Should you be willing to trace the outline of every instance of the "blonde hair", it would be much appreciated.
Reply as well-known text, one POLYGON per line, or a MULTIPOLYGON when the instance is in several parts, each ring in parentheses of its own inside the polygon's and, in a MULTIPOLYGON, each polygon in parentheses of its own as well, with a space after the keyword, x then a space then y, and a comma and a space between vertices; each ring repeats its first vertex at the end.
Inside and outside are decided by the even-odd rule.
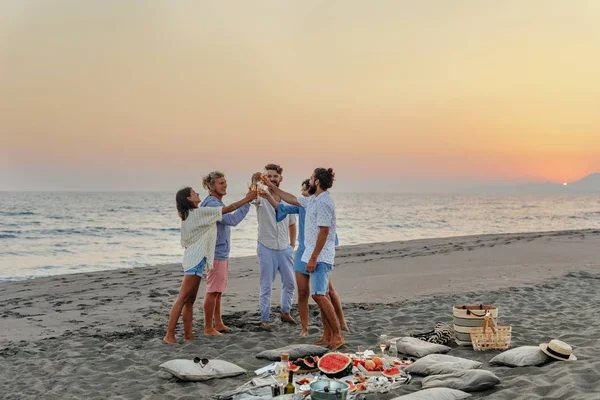
POLYGON ((222 172, 218 171, 214 171, 212 172, 211 172, 203 178, 202 184, 205 189, 209 191, 210 191, 210 187, 214 185, 216 180, 225 176, 222 172))

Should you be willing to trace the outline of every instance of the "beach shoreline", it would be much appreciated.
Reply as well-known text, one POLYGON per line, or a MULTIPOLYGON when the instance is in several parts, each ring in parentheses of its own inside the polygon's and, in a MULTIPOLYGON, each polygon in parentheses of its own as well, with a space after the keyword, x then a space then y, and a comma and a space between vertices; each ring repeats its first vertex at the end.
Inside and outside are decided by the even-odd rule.
MULTIPOLYGON (((176 264, 54 276, 22 281, 0 283, 0 303, 3 307, 0 317, 0 368, 5 378, 0 386, 0 393, 13 393, 15 398, 178 398, 186 396, 204 398, 246 382, 250 376, 208 382, 203 384, 174 382, 158 370, 158 364, 173 358, 189 358, 199 354, 235 362, 251 372, 266 363, 253 357, 259 350, 294 343, 311 343, 320 330, 315 307, 311 308, 311 336, 305 339, 297 338, 296 327, 275 323, 273 333, 258 330, 258 268, 256 256, 231 259, 229 287, 224 295, 223 311, 226 323, 235 328, 235 332, 222 338, 200 338, 195 342, 169 346, 162 343, 169 310, 177 296, 182 275, 181 265, 176 264)), ((571 365, 521 369, 522 376, 509 369, 499 369, 503 384, 487 394, 492 398, 514 398, 524 386, 531 389, 532 398, 586 398, 583 389, 598 393, 588 382, 598 367, 594 358, 598 346, 593 331, 600 328, 591 315, 586 323, 584 304, 598 304, 600 297, 591 288, 598 282, 600 230, 581 230, 470 236, 342 246, 338 249, 333 277, 336 287, 342 298, 351 332, 346 338, 350 347, 360 344, 376 345, 377 335, 386 332, 397 335, 429 330, 434 322, 451 320, 451 303, 490 303, 499 305, 501 320, 513 325, 515 345, 533 345, 556 336, 573 344, 580 361, 571 365), (555 397, 566 387, 572 391, 572 397, 555 397), (540 382, 550 386, 541 393, 540 382), (527 382, 515 384, 523 375, 527 382)), ((194 327, 197 335, 201 334, 204 282, 195 305, 194 327)), ((457 347, 450 354, 487 361, 492 355, 457 347)), ((282 283, 276 279, 272 300, 274 316, 282 283)), ((418 381, 406 387, 406 393, 419 389, 418 381)))

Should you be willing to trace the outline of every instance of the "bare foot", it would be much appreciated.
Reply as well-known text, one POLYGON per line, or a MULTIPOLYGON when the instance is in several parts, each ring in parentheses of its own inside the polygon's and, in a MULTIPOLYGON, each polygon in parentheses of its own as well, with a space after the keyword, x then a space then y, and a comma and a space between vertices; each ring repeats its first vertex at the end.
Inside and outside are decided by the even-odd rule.
POLYGON ((322 337, 322 338, 318 340, 315 342, 313 343, 316 345, 322 345, 329 342, 329 339, 322 337))
POLYGON ((350 333, 349 329, 348 329, 347 325, 343 325, 340 327, 341 331, 343 331, 349 333, 350 333))
POLYGON ((223 324, 221 325, 217 325, 215 329, 220 332, 228 332, 232 330, 231 328, 223 324))
POLYGON ((330 341, 327 347, 331 350, 336 350, 345 345, 345 340, 342 338, 339 339, 334 341, 330 341))
POLYGON ((204 335, 207 336, 219 336, 224 335, 215 329, 213 328, 212 328, 208 330, 205 329, 204 331, 204 335))
POLYGON ((197 339, 193 336, 189 336, 191 337, 184 337, 184 341, 186 341, 187 342, 196 340, 197 339))
POLYGON ((163 339, 164 342, 168 344, 177 344, 177 341, 174 335, 166 335, 163 339))
POLYGON ((283 313, 285 314, 281 314, 281 321, 284 322, 296 325, 297 323, 293 318, 290 313, 283 313))
POLYGON ((308 336, 308 330, 303 328, 299 334, 297 335, 300 336, 308 336))

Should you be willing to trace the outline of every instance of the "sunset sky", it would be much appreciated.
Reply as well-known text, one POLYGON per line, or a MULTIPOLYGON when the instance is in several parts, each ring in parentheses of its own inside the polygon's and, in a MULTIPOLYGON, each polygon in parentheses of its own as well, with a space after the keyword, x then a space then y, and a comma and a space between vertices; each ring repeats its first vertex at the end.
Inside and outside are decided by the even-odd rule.
POLYGON ((492 183, 539 181, 573 181, 600 169, 600 0, 508 0, 330 1, 123 1, 3 0, 0 5, 0 190, 174 190, 185 184, 200 186, 200 176, 216 168, 225 171, 232 185, 243 186, 248 176, 269 162, 282 163, 289 188, 293 188, 318 165, 336 169, 339 190, 415 191, 492 183))

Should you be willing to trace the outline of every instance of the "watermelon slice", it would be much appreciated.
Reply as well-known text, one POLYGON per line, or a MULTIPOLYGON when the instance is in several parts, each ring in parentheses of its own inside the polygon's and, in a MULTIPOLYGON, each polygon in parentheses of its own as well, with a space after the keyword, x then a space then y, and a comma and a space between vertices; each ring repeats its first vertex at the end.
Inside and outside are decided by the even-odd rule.
POLYGON ((299 371, 302 368, 298 365, 297 365, 293 362, 289 362, 288 365, 288 370, 295 372, 299 371))
POLYGON ((318 361, 318 357, 316 361, 315 358, 311 356, 308 356, 303 359, 301 359, 301 363, 300 364, 302 368, 307 370, 311 370, 315 369, 318 361))
POLYGON ((382 373, 384 376, 389 377, 395 377, 402 374, 399 368, 397 367, 392 367, 394 368, 389 368, 384 370, 382 373))
POLYGON ((328 353, 321 357, 318 362, 318 369, 328 377, 335 379, 350 375, 352 371, 353 365, 352 359, 346 355, 341 353, 334 352, 332 353, 328 353))

